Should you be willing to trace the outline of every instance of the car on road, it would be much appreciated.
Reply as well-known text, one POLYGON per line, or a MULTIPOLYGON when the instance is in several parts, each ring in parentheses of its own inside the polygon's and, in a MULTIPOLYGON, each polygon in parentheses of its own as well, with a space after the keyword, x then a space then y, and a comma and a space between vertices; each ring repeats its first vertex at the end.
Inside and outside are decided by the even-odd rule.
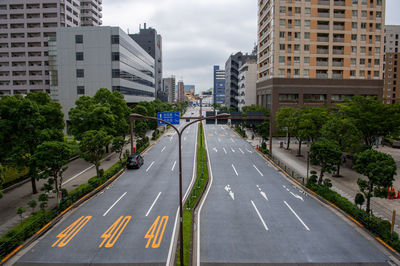
POLYGON ((137 169, 141 167, 143 165, 144 161, 143 157, 139 154, 135 154, 137 153, 129 155, 127 161, 127 165, 126 165, 128 169, 137 169))

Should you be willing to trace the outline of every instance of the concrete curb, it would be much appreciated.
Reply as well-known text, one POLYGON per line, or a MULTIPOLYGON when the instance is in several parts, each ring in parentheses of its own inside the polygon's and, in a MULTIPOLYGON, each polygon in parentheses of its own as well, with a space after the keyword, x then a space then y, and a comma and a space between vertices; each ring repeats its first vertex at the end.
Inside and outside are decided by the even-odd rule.
POLYGON ((320 201, 326 205, 330 205, 332 207, 341 214, 354 224, 359 227, 362 231, 366 233, 371 237, 377 240, 386 250, 390 252, 390 254, 400 261, 400 254, 393 248, 371 232, 362 225, 361 223, 334 204, 326 199, 319 195, 315 192, 308 188, 293 177, 274 162, 264 154, 259 151, 260 150, 255 149, 262 157, 272 164, 290 180, 293 181, 305 191, 306 191, 312 194, 316 199, 320 201))

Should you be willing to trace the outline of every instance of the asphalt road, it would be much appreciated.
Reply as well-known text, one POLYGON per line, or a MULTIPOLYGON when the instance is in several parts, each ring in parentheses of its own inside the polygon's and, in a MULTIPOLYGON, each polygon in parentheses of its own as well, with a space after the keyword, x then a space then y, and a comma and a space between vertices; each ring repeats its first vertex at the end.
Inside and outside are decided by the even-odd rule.
POLYGON ((316 263, 355 264, 386 265, 389 258, 377 245, 366 238, 356 229, 318 201, 306 194, 283 177, 278 171, 256 152, 252 149, 251 145, 239 137, 226 126, 216 125, 206 125, 205 129, 213 179, 211 187, 200 213, 200 252, 197 264, 205 265, 228 264, 252 265, 257 264, 289 264, 293 263, 306 264, 316 263))
MULTIPOLYGON (((178 156, 178 134, 165 134, 144 156, 144 164, 139 170, 127 170, 107 188, 89 200, 63 220, 47 233, 17 261, 15 265, 68 265, 72 264, 87 265, 111 265, 122 264, 131 265, 136 264, 165 265, 168 259, 175 255, 175 250, 171 249, 171 244, 179 202, 178 193, 179 189, 178 182, 179 167, 178 156)), ((194 160, 197 126, 195 124, 186 129, 182 137, 183 154, 183 194, 187 190, 193 175, 194 160)), ((180 127, 187 122, 181 122, 180 127)))

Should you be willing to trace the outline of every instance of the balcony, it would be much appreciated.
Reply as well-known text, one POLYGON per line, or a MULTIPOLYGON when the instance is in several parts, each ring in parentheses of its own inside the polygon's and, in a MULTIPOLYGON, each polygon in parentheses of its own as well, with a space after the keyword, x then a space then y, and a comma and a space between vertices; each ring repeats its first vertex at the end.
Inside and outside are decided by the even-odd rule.
POLYGON ((336 37, 336 39, 334 36, 333 41, 336 42, 342 42, 343 43, 345 41, 344 38, 340 37, 336 37))
POLYGON ((317 61, 316 65, 317 63, 317 66, 328 66, 328 61, 317 61))
POLYGON ((322 12, 318 12, 318 17, 320 17, 329 18, 330 16, 330 14, 328 13, 322 12))
POLYGON ((332 78, 335 79, 343 79, 343 74, 332 74, 332 78))
POLYGON ((318 29, 325 30, 329 30, 329 25, 327 25, 319 24, 318 27, 318 29))
POLYGON ((318 5, 328 5, 329 7, 330 3, 330 0, 318 0, 318 5))
POLYGON ((317 54, 329 54, 329 50, 327 49, 317 49, 317 54))
POLYGON ((345 18, 345 13, 334 13, 334 18, 345 18))
POLYGON ((333 54, 338 54, 343 55, 344 53, 344 49, 333 49, 333 54))
POLYGON ((333 26, 334 30, 345 30, 345 26, 343 25, 335 25, 333 26))
POLYGON ((334 0, 334 6, 345 6, 345 0, 334 0))
POLYGON ((329 78, 328 77, 328 74, 326 73, 317 73, 316 76, 316 78, 325 79, 329 78))
POLYGON ((342 61, 333 61, 332 64, 332 66, 340 67, 344 66, 344 62, 342 61))
POLYGON ((320 42, 329 42, 329 37, 317 37, 317 41, 320 42))

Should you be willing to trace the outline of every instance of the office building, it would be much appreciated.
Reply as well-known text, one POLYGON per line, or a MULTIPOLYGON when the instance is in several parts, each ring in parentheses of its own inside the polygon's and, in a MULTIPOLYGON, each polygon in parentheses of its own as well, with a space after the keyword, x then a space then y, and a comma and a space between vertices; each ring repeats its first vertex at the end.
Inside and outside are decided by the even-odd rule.
POLYGON ((389 104, 400 103, 400 56, 399 47, 400 25, 385 25, 385 45, 384 68, 384 78, 383 103, 389 104))
POLYGON ((101 88, 106 88, 112 91, 120 91, 128 104, 137 103, 141 101, 151 101, 155 99, 154 76, 154 59, 118 27, 72 27, 57 29, 57 39, 49 43, 51 86, 51 97, 62 105, 65 117, 68 121, 68 111, 75 105, 75 101, 82 95, 93 96, 101 88))
POLYGON ((157 31, 155 29, 146 27, 146 23, 144 23, 144 28, 140 28, 140 32, 136 34, 130 34, 129 36, 137 43, 147 52, 150 54, 155 61, 155 69, 156 91, 156 97, 165 102, 168 101, 168 96, 167 92, 163 91, 162 80, 163 77, 162 72, 162 38, 160 34, 157 34, 157 31))
POLYGON ((49 91, 50 87, 48 53, 48 39, 55 37, 57 28, 64 27, 75 27, 81 25, 81 20, 88 21, 83 25, 101 25, 101 0, 70 0, 66 1, 62 0, 2 0, 0 3, 0 94, 12 95, 15 94, 25 94, 29 92, 40 91, 49 91))
POLYGON ((237 97, 238 95, 238 80, 239 70, 243 64, 245 60, 249 58, 255 59, 258 57, 255 55, 251 55, 245 54, 245 55, 239 52, 230 56, 225 64, 225 106, 229 108, 231 107, 236 108, 238 107, 237 97))
POLYGON ((256 93, 257 71, 257 60, 254 58, 247 58, 244 63, 239 70, 238 93, 237 99, 239 112, 240 110, 241 112, 244 106, 250 106, 256 104, 256 93))
POLYGON ((163 90, 167 93, 168 97, 168 102, 171 103, 171 104, 176 102, 176 81, 175 76, 172 76, 168 78, 163 78, 163 90))
POLYGON ((317 105, 339 103, 354 95, 372 95, 382 97, 383 81, 383 70, 385 0, 320 0, 284 1, 258 0, 258 64, 257 103, 270 109, 273 116, 280 106, 288 105, 293 106, 313 106, 317 105))
POLYGON ((213 77, 214 81, 213 92, 214 97, 213 101, 214 103, 218 103, 222 105, 225 105, 225 70, 220 69, 218 65, 215 65, 213 69, 213 77))
POLYGON ((181 80, 182 81, 178 81, 177 88, 177 102, 184 102, 185 100, 184 86, 184 82, 181 80))

